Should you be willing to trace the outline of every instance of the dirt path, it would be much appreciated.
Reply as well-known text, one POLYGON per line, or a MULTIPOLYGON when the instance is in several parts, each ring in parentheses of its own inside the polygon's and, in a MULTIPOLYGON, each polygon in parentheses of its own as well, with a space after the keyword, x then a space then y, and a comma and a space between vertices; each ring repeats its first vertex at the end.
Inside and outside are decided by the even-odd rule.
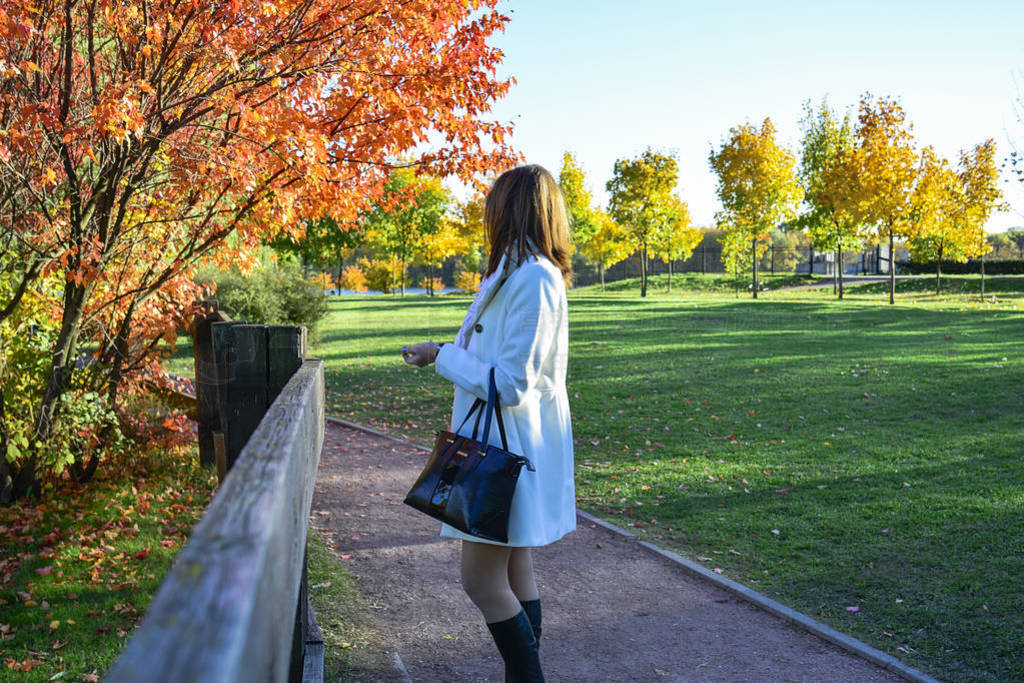
MULTIPOLYGON (((895 681, 899 677, 739 600, 724 590, 694 579, 675 565, 581 518, 578 530, 556 544, 536 551, 535 563, 543 601, 544 625, 541 656, 548 681, 895 681)), ((425 461, 426 452, 419 447, 329 423, 313 503, 313 524, 325 535, 357 582, 367 607, 357 616, 374 636, 371 642, 354 643, 353 656, 358 681, 502 681, 503 666, 477 610, 460 589, 457 543, 438 538, 439 524, 401 503, 405 493, 425 461)))

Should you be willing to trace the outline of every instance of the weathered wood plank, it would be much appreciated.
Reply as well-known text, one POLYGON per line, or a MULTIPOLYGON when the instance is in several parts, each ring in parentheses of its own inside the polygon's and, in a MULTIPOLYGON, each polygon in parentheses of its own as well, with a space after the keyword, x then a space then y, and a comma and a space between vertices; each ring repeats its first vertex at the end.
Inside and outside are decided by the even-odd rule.
POLYGON ((315 618, 311 603, 308 597, 305 603, 306 617, 305 652, 303 660, 302 683, 324 683, 324 660, 325 650, 321 632, 315 618))
POLYGON ((309 358, 283 389, 240 454, 152 602, 142 624, 105 679, 113 683, 144 681, 191 681, 216 683, 287 680, 295 616, 313 488, 323 440, 324 418, 323 360, 309 358))
POLYGON ((227 452, 227 466, 230 470, 269 406, 267 387, 268 372, 267 353, 267 335, 266 326, 245 324, 231 327, 227 338, 230 346, 234 351, 234 377, 226 387, 226 403, 221 403, 221 422, 229 426, 226 434, 227 452))
POLYGON ((267 341, 267 396, 268 404, 273 401, 281 390, 301 365, 306 352, 306 327, 300 326, 268 325, 266 329, 267 341))
POLYGON ((212 324, 223 320, 227 316, 219 311, 216 299, 203 302, 196 313, 192 331, 193 341, 195 391, 198 404, 198 442, 200 462, 203 466, 213 466, 215 462, 215 453, 213 439, 213 433, 221 430, 217 403, 216 374, 213 352, 212 324))
POLYGON ((218 431, 223 435, 225 448, 225 458, 231 425, 226 423, 221 416, 225 415, 229 399, 230 385, 236 378, 236 367, 237 353, 234 347, 234 336, 230 329, 244 323, 236 321, 224 321, 211 323, 211 339, 213 358, 213 386, 215 390, 219 429, 214 431, 218 431))

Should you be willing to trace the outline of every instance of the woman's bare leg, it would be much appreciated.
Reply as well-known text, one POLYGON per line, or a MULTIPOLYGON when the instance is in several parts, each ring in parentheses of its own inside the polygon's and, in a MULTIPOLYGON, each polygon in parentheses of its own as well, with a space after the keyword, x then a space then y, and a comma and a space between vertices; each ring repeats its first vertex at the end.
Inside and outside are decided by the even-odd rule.
POLYGON ((512 548, 508 568, 508 578, 511 589, 520 602, 526 602, 539 599, 539 593, 533 571, 531 548, 512 548))
POLYGON ((467 541, 462 541, 461 572, 463 587, 467 594, 482 613, 487 623, 501 622, 516 616, 522 608, 509 583, 510 557, 513 549, 508 547, 467 541))

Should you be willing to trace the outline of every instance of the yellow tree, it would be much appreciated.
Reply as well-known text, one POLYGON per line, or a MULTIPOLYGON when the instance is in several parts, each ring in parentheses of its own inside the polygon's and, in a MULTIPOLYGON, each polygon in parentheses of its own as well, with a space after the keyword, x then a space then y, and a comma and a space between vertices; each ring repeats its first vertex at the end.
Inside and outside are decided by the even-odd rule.
POLYGON ((948 259, 962 262, 971 257, 982 255, 990 249, 984 226, 993 212, 1005 208, 1000 202, 1002 194, 998 187, 999 173, 995 158, 995 142, 990 139, 969 151, 961 151, 958 170, 954 171, 944 159, 928 161, 918 183, 918 195, 922 196, 921 204, 926 207, 916 235, 910 244, 911 254, 917 260, 936 262, 936 294, 940 293, 942 259, 948 259))
MULTIPOLYGON (((937 155, 932 146, 926 146, 921 152, 916 181, 911 197, 911 209, 907 217, 908 233, 912 235, 908 242, 908 250, 913 261, 924 262, 949 257, 957 241, 956 231, 950 221, 950 213, 959 199, 958 178, 946 159, 937 155)), ((935 288, 938 294, 939 288, 938 281, 935 288)))
POLYGON ((608 213, 616 222, 625 227, 641 257, 641 296, 647 296, 647 261, 651 242, 670 220, 673 212, 675 199, 671 194, 678 181, 678 163, 672 156, 661 154, 648 149, 637 160, 620 159, 615 162, 613 176, 605 186, 610 195, 608 213))
POLYGON ((598 266, 599 276, 603 292, 605 287, 604 275, 606 269, 628 257, 633 252, 633 245, 628 231, 603 211, 597 210, 594 215, 597 227, 589 239, 578 247, 583 255, 598 266))
POLYGON ((433 274, 435 270, 440 268, 445 259, 461 252, 464 248, 464 241, 459 231, 457 221, 445 216, 436 231, 423 233, 420 240, 415 254, 416 262, 427 266, 429 270, 429 275, 426 279, 426 288, 429 295, 434 296, 434 280, 433 274))
POLYGON ((592 205, 592 193, 587 189, 584 172, 571 153, 565 151, 559 178, 559 182, 568 212, 571 232, 574 244, 580 245, 588 241, 599 227, 596 213, 592 205))
POLYGON ((404 296, 406 268, 410 261, 414 261, 421 252, 424 238, 440 230, 443 217, 450 201, 450 194, 443 186, 439 178, 419 175, 408 169, 397 169, 391 174, 382 199, 364 216, 362 225, 367 243, 378 250, 397 259, 399 264, 399 272, 396 278, 400 283, 400 291, 404 296))
POLYGON ((724 209, 716 214, 716 221, 725 234, 723 242, 727 261, 737 265, 741 262, 736 251, 744 245, 749 245, 753 280, 752 285, 753 297, 758 298, 757 260, 767 247, 768 232, 782 222, 793 219, 803 194, 796 177, 796 161, 794 155, 775 141, 775 128, 767 117, 759 129, 748 123, 730 129, 729 136, 718 151, 712 150, 708 161, 720 180, 716 190, 724 209))
POLYGON ((668 286, 668 291, 671 292, 672 272, 672 261, 689 258, 702 239, 703 235, 700 230, 692 226, 687 204, 682 200, 676 197, 672 197, 671 207, 665 227, 655 235, 650 244, 652 255, 668 264, 669 269, 668 286))
POLYGON ((484 220, 484 195, 477 195, 461 203, 457 206, 453 220, 455 229, 461 240, 459 248, 455 253, 462 256, 465 267, 474 272, 479 271, 483 258, 483 253, 488 249, 488 242, 484 220))
POLYGON ((805 118, 801 121, 804 131, 799 177, 804 193, 805 212, 799 216, 798 225, 807 232, 813 246, 819 249, 833 251, 836 255, 835 289, 839 299, 843 299, 843 249, 859 241, 862 237, 855 209, 861 199, 856 166, 853 162, 853 133, 849 113, 839 122, 829 106, 824 99, 815 111, 808 101, 805 105, 805 118))
POLYGON ((854 162, 862 199, 857 209, 860 222, 873 225, 877 238, 888 242, 890 282, 889 291, 889 303, 894 304, 895 278, 895 238, 912 239, 918 222, 913 220, 915 205, 914 191, 921 169, 918 156, 915 152, 911 126, 907 121, 903 109, 896 101, 882 98, 876 101, 869 93, 860 98, 854 162))

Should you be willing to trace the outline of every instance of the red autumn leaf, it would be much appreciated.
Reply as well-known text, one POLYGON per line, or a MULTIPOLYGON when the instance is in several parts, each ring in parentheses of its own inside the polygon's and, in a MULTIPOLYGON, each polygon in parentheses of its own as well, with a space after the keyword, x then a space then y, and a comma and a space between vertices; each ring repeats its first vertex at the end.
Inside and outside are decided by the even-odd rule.
POLYGON ((32 672, 36 666, 43 664, 41 660, 30 658, 20 661, 10 659, 4 660, 8 668, 20 672, 32 672))
POLYGON ((34 572, 41 576, 45 576, 49 575, 53 572, 54 568, 51 564, 47 566, 34 569, 34 572))
POLYGON ((146 546, 146 547, 139 551, 135 553, 135 557, 140 560, 145 559, 148 554, 149 554, 150 550, 150 546, 146 546))
POLYGON ((789 493, 791 489, 787 487, 788 488, 783 488, 777 489, 776 488, 775 493, 780 494, 784 494, 789 493))

